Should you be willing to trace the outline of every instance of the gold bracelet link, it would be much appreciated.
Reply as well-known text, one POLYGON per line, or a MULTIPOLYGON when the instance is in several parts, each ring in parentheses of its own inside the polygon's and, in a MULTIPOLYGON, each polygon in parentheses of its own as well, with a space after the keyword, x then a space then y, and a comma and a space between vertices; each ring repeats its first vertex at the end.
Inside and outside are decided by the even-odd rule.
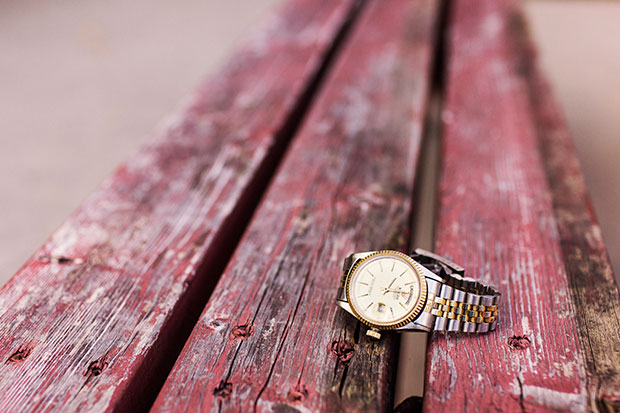
POLYGON ((435 321, 435 330, 444 331, 483 332, 495 329, 498 311, 497 302, 500 296, 480 295, 463 291, 444 284, 441 289, 438 296, 430 294, 424 310, 436 316, 435 321))

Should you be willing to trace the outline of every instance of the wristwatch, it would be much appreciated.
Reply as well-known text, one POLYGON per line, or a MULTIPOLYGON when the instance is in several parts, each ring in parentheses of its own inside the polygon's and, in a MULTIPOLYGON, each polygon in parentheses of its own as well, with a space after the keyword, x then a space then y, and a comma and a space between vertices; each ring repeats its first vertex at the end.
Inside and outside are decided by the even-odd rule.
POLYGON ((344 260, 343 274, 335 303, 357 318, 368 327, 366 334, 379 340, 382 330, 413 331, 454 331, 470 333, 484 333, 496 329, 498 306, 501 295, 495 287, 483 284, 471 278, 465 277, 463 268, 443 257, 422 249, 416 249, 411 256, 397 251, 388 250, 353 253, 344 260))

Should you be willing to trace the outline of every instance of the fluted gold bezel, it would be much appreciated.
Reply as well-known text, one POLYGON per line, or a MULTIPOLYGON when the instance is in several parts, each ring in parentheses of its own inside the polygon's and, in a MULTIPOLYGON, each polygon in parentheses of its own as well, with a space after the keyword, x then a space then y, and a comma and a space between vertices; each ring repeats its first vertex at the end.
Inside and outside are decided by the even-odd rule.
POLYGON ((420 266, 417 262, 407 255, 398 251, 388 250, 380 250, 373 253, 357 261, 347 276, 346 285, 346 297, 351 309, 356 317, 364 324, 370 327, 381 330, 392 330, 404 326, 417 318, 423 310, 426 301, 427 293, 427 284, 424 275, 420 266), (390 255, 402 258, 411 265, 419 280, 420 288, 420 293, 416 303, 409 314, 401 321, 391 324, 376 324, 362 316, 355 307, 350 297, 350 285, 354 274, 364 263, 378 256, 383 256, 390 255))

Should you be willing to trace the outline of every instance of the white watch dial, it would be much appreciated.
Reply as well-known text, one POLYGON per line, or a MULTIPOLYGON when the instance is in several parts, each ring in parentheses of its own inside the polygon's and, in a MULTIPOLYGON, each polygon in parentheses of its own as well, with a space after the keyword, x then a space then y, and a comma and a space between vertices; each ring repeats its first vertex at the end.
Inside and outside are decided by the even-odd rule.
POLYGON ((349 287, 349 301, 359 315, 371 323, 382 326, 389 326, 400 322, 406 319, 416 307, 420 297, 421 287, 420 283, 424 282, 412 264, 406 258, 391 254, 381 254, 367 259, 359 265, 351 276, 349 287))

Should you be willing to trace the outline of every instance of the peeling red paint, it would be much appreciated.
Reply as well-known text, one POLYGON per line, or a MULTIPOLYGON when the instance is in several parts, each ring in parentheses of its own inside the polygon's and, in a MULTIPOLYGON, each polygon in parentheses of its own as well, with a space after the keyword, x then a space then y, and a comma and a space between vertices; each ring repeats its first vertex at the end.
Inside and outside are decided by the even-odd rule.
POLYGON ((329 349, 332 355, 336 356, 340 362, 344 363, 348 363, 353 356, 355 351, 352 343, 346 340, 335 340, 330 343, 329 349))
POLYGON ((392 407, 393 365, 396 361, 394 341, 389 333, 378 343, 359 334, 358 321, 334 305, 343 258, 352 251, 373 248, 407 249, 406 230, 413 207, 412 196, 426 102, 437 4, 433 1, 388 0, 368 3, 362 11, 312 107, 219 282, 151 411, 155 412, 195 410, 277 411, 290 409, 309 411, 389 411, 392 407), (213 388, 222 389, 226 397, 213 395, 213 388), (223 388, 220 382, 224 376, 231 386, 223 388), (218 318, 227 322, 213 324, 218 318))
MULTIPOLYGON (((561 181, 581 182, 582 178, 574 152, 545 149, 548 140, 570 141, 565 124, 556 117, 553 131, 543 124, 550 108, 557 111, 548 90, 540 89, 533 80, 539 76, 517 0, 482 0, 474 2, 451 2, 450 17, 451 25, 447 40, 445 105, 443 111, 442 169, 439 192, 436 250, 466 268, 468 275, 496 285, 502 293, 497 331, 483 336, 434 334, 430 340, 424 402, 424 411, 461 411, 465 405, 480 411, 586 411, 599 402, 601 395, 609 401, 620 400, 619 381, 607 385, 605 395, 597 384, 605 382, 588 363, 600 366, 620 363, 618 329, 602 328, 604 319, 608 325, 618 325, 618 313, 603 312, 593 317, 595 311, 579 293, 579 284, 590 278, 601 282, 590 282, 587 290, 599 285, 610 292, 599 295, 607 308, 617 307, 617 292, 594 266, 577 280, 571 272, 586 261, 567 258, 566 247, 583 244, 590 230, 585 226, 579 231, 565 231, 563 222, 581 217, 588 210, 583 196, 561 181), (608 352, 605 356, 594 354, 591 343, 608 352), (568 198, 572 210, 558 209, 558 202, 565 205, 568 198), (545 101, 547 106, 536 104, 538 100, 545 101)), ((605 256, 604 247, 592 255, 605 256)), ((588 220, 579 218, 580 226, 588 220)))
POLYGON ((0 369, 0 411, 28 410, 39 411, 145 411, 152 403, 170 360, 176 358, 191 327, 186 321, 199 315, 235 243, 269 179, 304 104, 336 36, 347 22, 353 1, 317 2, 310 0, 292 0, 209 81, 198 90, 151 142, 115 171, 46 242, 0 292, 0 353, 9 362, 0 369), (37 343, 37 358, 16 352, 15 343, 37 343), (85 375, 90 386, 83 392, 85 375), (110 355, 102 363, 101 354, 110 355))

